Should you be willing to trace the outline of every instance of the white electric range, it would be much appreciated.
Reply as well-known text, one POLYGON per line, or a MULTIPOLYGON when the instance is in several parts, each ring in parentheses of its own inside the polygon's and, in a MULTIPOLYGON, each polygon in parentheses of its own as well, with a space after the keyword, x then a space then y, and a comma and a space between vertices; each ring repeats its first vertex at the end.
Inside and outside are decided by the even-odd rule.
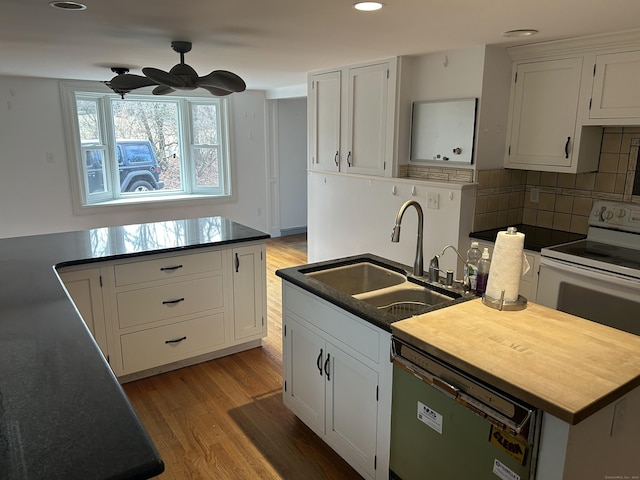
POLYGON ((640 336, 640 205, 599 200, 594 204, 589 220, 589 227, 586 239, 542 249, 538 285, 537 303, 635 334, 640 336))

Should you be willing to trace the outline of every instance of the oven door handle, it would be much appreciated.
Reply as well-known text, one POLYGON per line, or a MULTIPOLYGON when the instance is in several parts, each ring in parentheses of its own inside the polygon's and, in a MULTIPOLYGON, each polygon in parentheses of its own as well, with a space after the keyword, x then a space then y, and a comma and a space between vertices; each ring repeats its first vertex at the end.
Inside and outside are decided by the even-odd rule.
POLYGON ((621 287, 637 289, 638 283, 638 279, 617 274, 611 273, 585 266, 575 265, 552 259, 542 257, 540 265, 541 272, 544 267, 560 272, 569 273, 581 276, 588 275, 591 280, 598 277, 604 281, 621 287))

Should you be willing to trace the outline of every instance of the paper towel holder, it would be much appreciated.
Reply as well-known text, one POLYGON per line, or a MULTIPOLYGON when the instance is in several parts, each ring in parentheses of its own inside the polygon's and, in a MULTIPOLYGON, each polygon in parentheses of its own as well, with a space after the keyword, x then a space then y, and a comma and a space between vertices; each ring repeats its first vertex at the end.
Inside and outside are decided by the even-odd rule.
POLYGON ((505 301, 504 298, 505 291, 503 289, 501 292, 501 296, 499 299, 495 299, 484 294, 482 297, 482 303, 487 306, 491 308, 496 309, 500 311, 516 311, 525 309, 527 306, 527 299, 519 294, 518 297, 515 301, 505 301))
MULTIPOLYGON (((527 299, 519 294, 515 301, 504 301, 505 290, 501 290, 501 295, 499 299, 495 299, 486 295, 486 292, 482 297, 482 303, 487 306, 501 311, 516 311, 525 309, 527 305, 527 299)), ((507 235, 515 235, 517 232, 517 227, 507 227, 507 235)))

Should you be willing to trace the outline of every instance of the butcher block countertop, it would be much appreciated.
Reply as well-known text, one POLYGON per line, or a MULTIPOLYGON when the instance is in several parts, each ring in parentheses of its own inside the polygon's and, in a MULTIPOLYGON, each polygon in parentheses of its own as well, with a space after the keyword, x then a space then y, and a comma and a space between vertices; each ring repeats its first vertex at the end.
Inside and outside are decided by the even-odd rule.
POLYGON ((520 311, 498 311, 482 304, 481 298, 397 322, 391 325, 393 335, 409 343, 463 371, 572 425, 578 423, 640 385, 640 337, 532 303, 520 311))

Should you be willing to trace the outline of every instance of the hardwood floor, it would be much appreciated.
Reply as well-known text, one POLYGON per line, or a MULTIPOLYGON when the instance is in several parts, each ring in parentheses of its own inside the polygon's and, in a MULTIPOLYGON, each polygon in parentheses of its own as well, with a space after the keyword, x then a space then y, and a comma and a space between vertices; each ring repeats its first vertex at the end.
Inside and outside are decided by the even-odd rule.
POLYGON ((268 337, 264 339, 262 347, 122 385, 131 403, 158 449, 165 463, 165 472, 159 478, 163 480, 206 479, 284 479, 288 480, 339 479, 362 479, 357 473, 287 409, 282 402, 281 281, 274 273, 278 268, 306 263, 306 238, 304 234, 267 240, 267 257, 268 337))

